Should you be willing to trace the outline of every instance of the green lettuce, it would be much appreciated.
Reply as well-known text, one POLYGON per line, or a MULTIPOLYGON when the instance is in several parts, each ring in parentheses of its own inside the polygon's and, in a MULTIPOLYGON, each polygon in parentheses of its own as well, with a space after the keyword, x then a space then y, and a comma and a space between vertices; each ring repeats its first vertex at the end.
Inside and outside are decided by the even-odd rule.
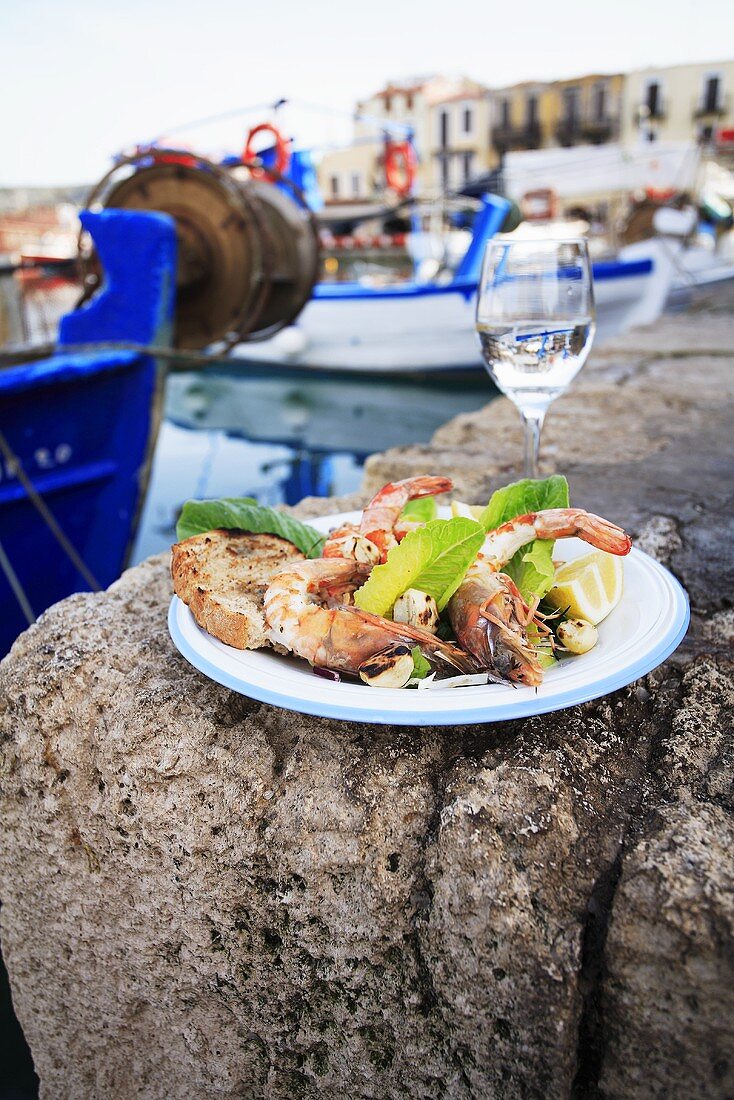
MULTIPOLYGON (((523 479, 498 490, 494 493, 479 520, 485 531, 489 531, 518 516, 550 508, 569 508, 569 493, 567 479, 561 475, 554 475, 544 480, 523 479)), ((536 598, 542 598, 553 585, 554 570, 552 558, 554 544, 553 540, 535 540, 515 554, 504 570, 514 581, 525 600, 529 603, 536 598)))
POLYGON ((483 542, 484 530, 478 522, 464 517, 456 517, 448 520, 433 520, 407 534, 400 544, 390 549, 386 562, 375 567, 364 585, 355 593, 354 602, 360 608, 382 616, 388 616, 397 598, 409 588, 415 588, 434 596, 441 611, 458 587, 483 542))
POLYGON ((424 679, 431 671, 431 667, 430 663, 422 654, 420 647, 417 646, 412 649, 411 653, 414 663, 413 678, 418 679, 424 679))
POLYGON ((408 519, 415 522, 426 523, 437 518, 438 512, 436 501, 432 495, 427 497, 414 499, 407 502, 403 508, 401 514, 401 518, 408 519))
POLYGON ((177 524, 177 537, 179 541, 195 535, 219 528, 277 535, 289 541, 310 558, 320 557, 325 538, 320 532, 287 514, 259 504, 251 497, 240 498, 226 498, 207 500, 190 500, 185 503, 177 524))

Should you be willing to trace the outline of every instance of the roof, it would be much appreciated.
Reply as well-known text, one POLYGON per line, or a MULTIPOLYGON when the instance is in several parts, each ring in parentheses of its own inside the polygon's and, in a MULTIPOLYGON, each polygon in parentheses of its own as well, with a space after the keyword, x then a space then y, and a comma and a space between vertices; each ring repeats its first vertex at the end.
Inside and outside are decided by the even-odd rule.
POLYGON ((432 76, 410 78, 403 81, 389 82, 386 87, 366 98, 387 98, 398 93, 410 94, 422 91, 426 85, 436 77, 432 76))
POLYGON ((490 94, 488 89, 482 87, 478 87, 456 92, 450 95, 442 96, 432 101, 432 106, 439 106, 445 103, 449 103, 466 100, 479 100, 484 98, 490 94))

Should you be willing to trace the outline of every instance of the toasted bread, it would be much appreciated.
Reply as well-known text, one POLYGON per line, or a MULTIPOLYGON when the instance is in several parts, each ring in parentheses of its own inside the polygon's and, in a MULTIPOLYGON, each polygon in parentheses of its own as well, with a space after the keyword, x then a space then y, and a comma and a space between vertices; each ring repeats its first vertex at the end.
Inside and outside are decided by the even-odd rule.
POLYGON ((304 555, 293 544, 275 535, 242 533, 218 529, 188 538, 172 547, 171 570, 175 592, 189 607, 197 622, 203 629, 225 643, 239 649, 254 649, 269 645, 263 611, 263 596, 272 577, 290 562, 303 559, 304 555))

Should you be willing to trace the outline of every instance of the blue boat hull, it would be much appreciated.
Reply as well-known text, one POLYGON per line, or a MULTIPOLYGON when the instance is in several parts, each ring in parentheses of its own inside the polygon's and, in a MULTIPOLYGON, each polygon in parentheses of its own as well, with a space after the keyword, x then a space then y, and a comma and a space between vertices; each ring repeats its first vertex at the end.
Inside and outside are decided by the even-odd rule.
MULTIPOLYGON (((1 394, 0 429, 33 485, 99 585, 106 588, 124 568, 147 477, 147 469, 158 420, 156 366, 147 356, 121 355, 101 369, 89 370, 90 363, 77 362, 78 370, 10 395, 1 394)), ((0 540, 35 615, 66 595, 89 588, 89 584, 61 547, 29 497, 12 463, 4 458, 0 478, 0 540)), ((5 577, 1 577, 0 654, 5 653, 18 633, 29 624, 5 577)))
MULTIPOLYGON (((5 567, 0 570, 0 656, 7 651, 17 635, 28 625, 29 607, 33 618, 64 596, 113 582, 125 566, 146 484, 160 413, 161 381, 156 361, 147 355, 99 350, 97 354, 78 356, 61 354, 39 362, 8 368, 0 373, 0 539, 5 567)), ((171 220, 157 215, 110 212, 88 218, 105 266, 106 287, 96 300, 62 322, 61 337, 66 342, 123 340, 147 342, 162 337, 171 317, 175 263, 175 233, 171 220)))

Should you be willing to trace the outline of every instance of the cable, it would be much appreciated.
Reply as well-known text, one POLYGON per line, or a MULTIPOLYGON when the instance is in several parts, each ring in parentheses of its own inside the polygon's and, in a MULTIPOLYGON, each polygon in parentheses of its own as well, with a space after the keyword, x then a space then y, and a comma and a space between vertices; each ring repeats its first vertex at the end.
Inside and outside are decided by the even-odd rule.
POLYGON ((342 108, 283 98, 273 103, 264 103, 231 109, 227 111, 178 124, 164 131, 149 143, 154 145, 174 134, 180 133, 197 127, 210 125, 256 112, 275 111, 289 105, 317 113, 358 121, 373 123, 383 130, 393 130, 397 133, 404 134, 412 133, 412 125, 386 119, 380 119, 342 108))
POLYGON ((28 625, 32 625, 36 621, 36 617, 23 587, 0 541, 0 567, 5 575, 12 590, 20 606, 28 625))
POLYGON ((60 546, 92 591, 97 592, 102 591, 102 587, 88 568, 73 545, 60 527, 56 519, 26 474, 20 461, 11 448, 3 432, 0 430, 0 448, 8 464, 12 466, 17 477, 25 489, 32 504, 37 510, 60 546))

